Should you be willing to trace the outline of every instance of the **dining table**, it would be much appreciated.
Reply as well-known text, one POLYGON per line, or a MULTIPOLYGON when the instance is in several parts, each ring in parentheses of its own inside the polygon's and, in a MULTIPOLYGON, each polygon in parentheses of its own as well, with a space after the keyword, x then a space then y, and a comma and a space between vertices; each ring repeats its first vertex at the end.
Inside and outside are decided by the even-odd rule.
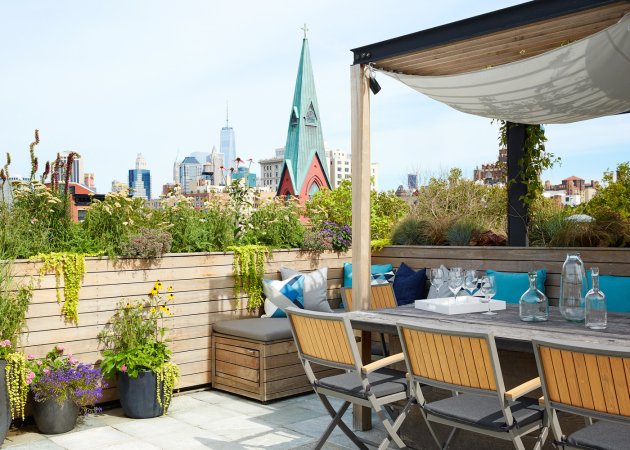
MULTIPOLYGON (((349 319, 353 328, 361 333, 361 355, 364 364, 370 363, 372 354, 371 333, 374 332, 397 335, 396 324, 401 321, 411 322, 417 325, 439 329, 443 327, 462 327, 468 331, 491 332, 494 336, 498 349, 533 354, 532 340, 537 338, 561 340, 578 344, 586 344, 607 345, 626 349, 630 349, 630 314, 622 313, 609 313, 607 327, 602 330, 592 330, 585 327, 584 323, 565 321, 557 307, 550 307, 549 320, 540 322, 526 322, 519 320, 519 305, 507 304, 505 310, 494 311, 498 314, 492 316, 479 313, 472 313, 447 315, 419 309, 413 303, 394 308, 374 310, 351 311, 344 313, 349 319)), ((371 411, 367 408, 355 407, 353 411, 355 429, 368 431, 371 427, 371 411)))

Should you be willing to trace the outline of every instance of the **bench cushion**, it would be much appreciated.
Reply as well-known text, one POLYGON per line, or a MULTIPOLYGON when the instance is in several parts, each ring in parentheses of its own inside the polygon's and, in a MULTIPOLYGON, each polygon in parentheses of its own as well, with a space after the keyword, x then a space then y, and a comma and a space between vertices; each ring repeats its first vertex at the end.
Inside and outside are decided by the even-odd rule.
POLYGON ((579 430, 570 435, 567 440, 570 444, 580 448, 591 449, 600 449, 611 450, 628 448, 628 438, 630 435, 630 425, 618 423, 613 423, 605 421, 599 421, 590 426, 579 430))
MULTIPOLYGON (((507 301, 507 303, 518 304, 520 298, 529 288, 529 277, 527 272, 522 273, 500 272, 488 269, 485 274, 495 276, 496 286, 496 290, 495 299, 507 301)), ((536 270, 537 276, 536 284, 538 290, 545 294, 546 269, 536 270)))
POLYGON ((213 332, 241 338, 249 339, 264 342, 292 339, 292 335, 289 322, 287 318, 251 318, 248 319, 220 321, 213 325, 213 332))

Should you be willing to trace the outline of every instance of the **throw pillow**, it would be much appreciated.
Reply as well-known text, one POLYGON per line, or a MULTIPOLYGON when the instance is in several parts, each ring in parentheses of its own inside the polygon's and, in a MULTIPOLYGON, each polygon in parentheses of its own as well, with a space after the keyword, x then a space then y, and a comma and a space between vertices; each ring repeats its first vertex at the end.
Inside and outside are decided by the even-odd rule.
MULTIPOLYGON (((370 269, 372 275, 383 274, 391 273, 393 278, 393 268, 392 264, 383 264, 379 265, 371 265, 371 271, 370 269)), ((352 263, 344 263, 344 287, 352 287, 352 263)), ((371 284, 379 284, 378 282, 371 284)))
POLYGON ((440 267, 444 275, 444 279, 445 281, 439 289, 432 285, 431 286, 427 295, 427 299, 440 298, 453 297, 454 295, 448 287, 447 281, 449 276, 449 269, 442 265, 440 267))
POLYGON ((416 300, 426 298, 426 283, 427 279, 426 274, 426 269, 422 269, 415 271, 403 262, 398 269, 393 284, 393 288, 396 299, 398 305, 403 305, 412 303, 416 300))
POLYGON ((304 275, 297 275, 285 280, 263 280, 263 291, 265 295, 264 307, 265 313, 262 317, 286 317, 284 309, 293 306, 304 309, 304 275))
MULTIPOLYGON (((486 275, 494 275, 496 284, 496 293, 494 299, 507 301, 507 303, 518 304, 519 300, 523 293, 529 289, 529 280, 528 273, 521 273, 499 272, 490 269, 486 270, 486 275)), ((540 269, 536 271, 537 275, 537 289, 545 293, 546 269, 540 269)))
POLYGON ((323 312, 333 312, 328 302, 327 295, 327 287, 328 289, 327 278, 328 268, 324 267, 308 273, 302 273, 290 268, 282 267, 280 269, 282 279, 286 280, 296 275, 304 275, 304 309, 323 312))
MULTIPOLYGON (((599 280, 599 287, 606 297, 607 312, 630 312, 630 298, 627 296, 630 291, 630 277, 604 275, 600 275, 599 280)), ((592 289, 592 281, 589 269, 588 278, 588 288, 592 289)))

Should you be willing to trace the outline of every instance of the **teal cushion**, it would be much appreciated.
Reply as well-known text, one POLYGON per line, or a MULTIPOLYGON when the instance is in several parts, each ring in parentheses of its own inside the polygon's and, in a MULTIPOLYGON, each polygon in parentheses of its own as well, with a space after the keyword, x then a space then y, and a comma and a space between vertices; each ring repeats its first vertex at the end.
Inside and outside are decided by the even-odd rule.
MULTIPOLYGON (((606 306, 608 312, 630 312, 630 277, 604 275, 599 276, 599 283, 600 289, 606 297, 606 306)), ((589 270, 588 279, 588 284, 589 290, 592 286, 592 282, 589 270)))
MULTIPOLYGON (((497 291, 494 298, 498 300, 503 300, 509 303, 518 304, 519 300, 523 293, 529 289, 529 280, 528 273, 499 272, 489 269, 486 274, 495 276, 497 291)), ((537 289, 545 293, 546 269, 540 269, 536 271, 537 275, 537 289)))
MULTIPOLYGON (((371 275, 388 274, 389 272, 393 272, 393 268, 392 264, 383 264, 379 265, 371 265, 371 275)), ((352 263, 344 263, 344 276, 343 287, 352 287, 352 263)))

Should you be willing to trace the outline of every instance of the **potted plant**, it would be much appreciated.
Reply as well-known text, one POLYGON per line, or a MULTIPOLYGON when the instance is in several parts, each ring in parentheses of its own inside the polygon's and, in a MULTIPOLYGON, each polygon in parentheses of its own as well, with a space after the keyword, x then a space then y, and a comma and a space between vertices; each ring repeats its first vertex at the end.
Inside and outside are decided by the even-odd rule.
POLYGON ((31 290, 29 286, 21 285, 15 282, 12 276, 10 263, 0 260, 0 445, 2 444, 10 426, 12 419, 19 417, 24 419, 24 408, 28 397, 27 370, 26 361, 22 353, 15 351, 25 323, 25 317, 31 297, 31 290))
POLYGON ((101 370, 93 365, 80 363, 71 353, 64 355, 64 349, 63 345, 56 345, 44 358, 36 359, 32 355, 28 356, 30 370, 27 376, 29 382, 33 400, 33 415, 36 425, 40 432, 48 434, 55 434, 67 432, 73 429, 80 412, 87 413, 95 410, 94 406, 102 397, 102 391, 106 384, 103 380, 101 370))
POLYGON ((170 361, 172 354, 165 336, 168 330, 164 324, 165 318, 172 316, 170 305, 173 300, 172 287, 168 286, 166 295, 162 294, 163 284, 158 280, 148 295, 148 299, 136 301, 123 301, 118 304, 117 311, 106 326, 99 334, 99 339, 104 348, 102 361, 100 366, 105 376, 112 378, 116 377, 120 401, 124 412, 130 418, 145 418, 156 417, 166 413, 172 398, 172 394, 180 375, 179 367, 170 361))

